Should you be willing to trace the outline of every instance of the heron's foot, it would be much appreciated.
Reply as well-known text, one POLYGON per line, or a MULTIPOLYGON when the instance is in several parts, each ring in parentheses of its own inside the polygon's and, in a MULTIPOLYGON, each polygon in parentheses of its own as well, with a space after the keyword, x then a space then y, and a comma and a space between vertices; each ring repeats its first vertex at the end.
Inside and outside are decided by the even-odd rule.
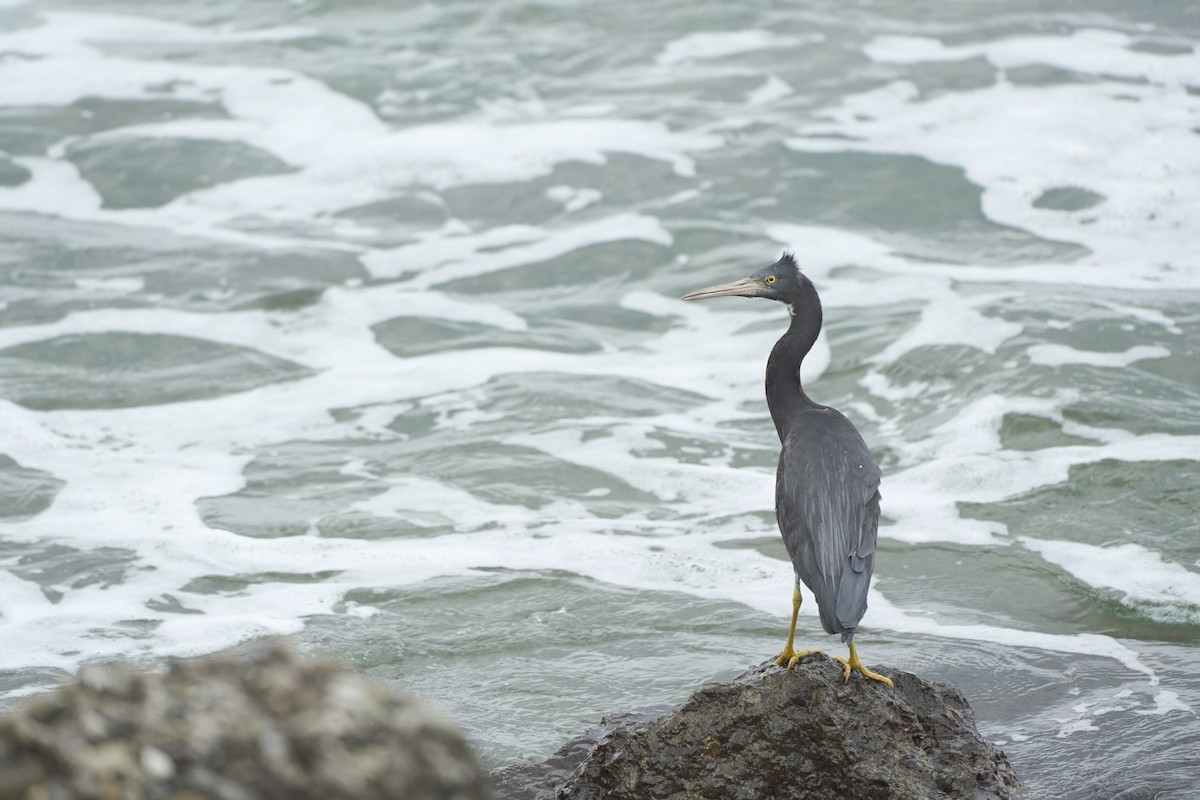
POLYGON ((790 644, 785 647, 783 652, 775 659, 775 664, 790 670, 804 657, 811 654, 822 652, 817 649, 808 649, 797 652, 790 644))
POLYGON ((848 682, 852 671, 857 671, 865 677, 877 681, 886 685, 891 688, 894 688, 894 684, 889 678, 871 671, 864 666, 859 659, 855 650, 851 648, 850 656, 848 659, 837 656, 832 657, 844 666, 843 675, 844 681, 848 682))

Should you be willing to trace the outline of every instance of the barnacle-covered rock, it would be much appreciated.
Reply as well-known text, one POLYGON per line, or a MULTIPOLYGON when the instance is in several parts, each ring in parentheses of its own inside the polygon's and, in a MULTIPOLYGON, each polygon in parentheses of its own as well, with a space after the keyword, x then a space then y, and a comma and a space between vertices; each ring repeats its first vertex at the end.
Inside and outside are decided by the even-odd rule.
POLYGON ((490 784, 458 729, 441 714, 419 700, 396 695, 350 669, 331 662, 298 657, 277 644, 247 656, 226 656, 176 661, 163 673, 137 674, 119 666, 85 667, 77 681, 33 702, 0 721, 0 798, 51 800, 308 800, 434 798, 441 800, 476 800, 491 797, 490 784))
POLYGON ((895 683, 894 689, 854 676, 845 683, 842 668, 823 655, 809 655, 789 671, 766 662, 730 682, 705 685, 681 705, 663 716, 626 715, 604 719, 599 727, 570 742, 543 764, 512 766, 493 773, 498 795, 506 800, 684 800, 695 798, 726 798, 730 800, 846 800, 930 800, 934 798, 1009 800, 1022 796, 1022 788, 1004 753, 977 733, 966 698, 951 685, 929 683, 912 674, 879 667, 895 683))

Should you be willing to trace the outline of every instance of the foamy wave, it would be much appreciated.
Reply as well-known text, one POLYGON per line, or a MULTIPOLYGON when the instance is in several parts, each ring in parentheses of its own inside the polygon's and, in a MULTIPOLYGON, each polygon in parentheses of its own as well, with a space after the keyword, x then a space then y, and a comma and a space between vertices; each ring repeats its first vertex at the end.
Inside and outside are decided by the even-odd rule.
POLYGON ((1166 561, 1159 555, 1134 542, 1104 547, 1075 542, 1043 540, 1020 536, 1019 541, 1048 561, 1062 568, 1082 583, 1094 588, 1115 591, 1121 596, 1122 602, 1161 622, 1200 624, 1200 573, 1193 572, 1180 565, 1166 561))
POLYGON ((804 38, 778 35, 765 30, 731 31, 692 33, 670 42, 657 59, 659 65, 675 65, 693 61, 723 58, 728 56, 773 49, 793 48, 805 43, 820 41, 825 37, 818 35, 811 35, 804 38))
POLYGON ((1139 345, 1118 353, 1110 353, 1091 351, 1084 351, 1063 345, 1042 344, 1029 347, 1028 354, 1032 363, 1053 366, 1061 366, 1067 364, 1079 364, 1102 367, 1122 368, 1143 360, 1168 357, 1171 353, 1167 348, 1155 345, 1139 345))
MULTIPOLYGON (((0 208, 40 211, 61 216, 154 227, 269 246, 294 239, 290 233, 262 230, 255 234, 230 228, 232 221, 249 218, 274 221, 303 220, 392 197, 398 189, 413 186, 443 188, 468 184, 526 180, 549 174, 555 165, 568 161, 602 164, 610 153, 624 153, 667 162, 682 177, 695 174, 692 153, 718 147, 723 140, 710 134, 671 131, 663 122, 593 117, 509 120, 488 118, 395 128, 384 124, 370 107, 300 73, 278 68, 204 65, 123 57, 106 52, 99 43, 133 40, 226 43, 231 35, 251 41, 305 37, 309 31, 286 28, 241 34, 123 16, 60 12, 41 15, 41 25, 0 34, 0 49, 37 56, 0 62, 0 105, 68 104, 83 98, 170 99, 221 104, 229 119, 198 118, 129 125, 61 141, 54 150, 58 155, 80 144, 94 146, 134 139, 195 140, 240 143, 271 154, 297 171, 281 175, 251 177, 185 193, 161 208, 104 210, 99 196, 71 164, 55 159, 16 158, 34 176, 18 188, 0 188, 0 208)), ((347 247, 344 242, 326 242, 326 246, 347 247)))
POLYGON ((997 77, 990 87, 923 97, 912 83, 900 80, 849 98, 822 113, 827 122, 805 126, 788 144, 798 150, 823 152, 860 151, 914 155, 963 168, 970 180, 983 188, 983 211, 991 220, 1029 230, 1046 239, 1079 242, 1094 251, 1083 263, 1039 268, 1047 279, 1122 287, 1200 287, 1200 269, 1195 258, 1190 225, 1200 211, 1200 143, 1193 131, 1200 123, 1200 105, 1180 89, 1200 71, 1200 57, 1194 53, 1168 56, 1131 50, 1129 36, 1101 31, 1081 31, 1062 36, 1027 37, 950 48, 928 38, 880 37, 865 48, 877 61, 961 60, 981 55, 996 65, 997 77), (1038 86, 1013 85, 1003 73, 1017 66, 1055 64, 1093 78, 1088 82, 1038 86), (1040 201, 1079 188, 1092 194, 1083 208, 1044 206, 1040 201), (1148 259, 1144 241, 1155 240, 1154 256, 1148 259))

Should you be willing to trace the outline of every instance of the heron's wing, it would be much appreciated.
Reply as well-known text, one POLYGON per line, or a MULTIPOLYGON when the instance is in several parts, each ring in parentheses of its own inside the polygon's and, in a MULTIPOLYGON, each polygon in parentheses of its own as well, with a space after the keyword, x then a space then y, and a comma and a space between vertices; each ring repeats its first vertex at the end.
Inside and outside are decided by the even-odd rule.
POLYGON ((783 447, 777 484, 777 518, 798 574, 816 596, 824 627, 831 633, 851 632, 865 612, 867 590, 872 573, 878 525, 881 474, 863 440, 849 420, 833 409, 820 409, 795 428, 783 447))

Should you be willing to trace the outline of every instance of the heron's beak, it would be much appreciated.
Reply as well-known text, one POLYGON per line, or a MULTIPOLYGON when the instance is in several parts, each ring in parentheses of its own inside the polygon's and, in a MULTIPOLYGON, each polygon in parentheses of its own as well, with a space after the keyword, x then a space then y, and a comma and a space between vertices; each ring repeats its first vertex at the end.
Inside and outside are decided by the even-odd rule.
POLYGON ((747 278, 736 281, 713 286, 694 291, 683 296, 682 300, 692 300, 726 296, 759 297, 763 295, 765 287, 761 281, 751 278, 747 278))

